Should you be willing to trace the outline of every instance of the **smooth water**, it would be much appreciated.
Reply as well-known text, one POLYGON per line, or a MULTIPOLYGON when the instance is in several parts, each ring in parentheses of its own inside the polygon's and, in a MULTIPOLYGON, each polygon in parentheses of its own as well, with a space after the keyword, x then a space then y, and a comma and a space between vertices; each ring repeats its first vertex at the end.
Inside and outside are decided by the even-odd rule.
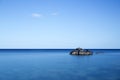
POLYGON ((92 49, 92 50, 94 53, 93 55, 89 56, 75 56, 69 55, 70 49, 66 49, 48 50, 50 49, 42 50, 34 50, 30 49, 32 50, 0 50, 0 80, 120 80, 120 50, 96 50, 92 49))

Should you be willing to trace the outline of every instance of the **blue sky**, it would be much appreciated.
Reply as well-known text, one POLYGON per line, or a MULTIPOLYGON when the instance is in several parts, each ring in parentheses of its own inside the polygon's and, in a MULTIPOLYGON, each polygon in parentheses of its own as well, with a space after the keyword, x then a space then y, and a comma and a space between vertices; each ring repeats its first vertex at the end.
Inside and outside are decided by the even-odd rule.
POLYGON ((0 48, 74 48, 78 47, 87 48, 120 48, 120 0, 0 0, 0 48))

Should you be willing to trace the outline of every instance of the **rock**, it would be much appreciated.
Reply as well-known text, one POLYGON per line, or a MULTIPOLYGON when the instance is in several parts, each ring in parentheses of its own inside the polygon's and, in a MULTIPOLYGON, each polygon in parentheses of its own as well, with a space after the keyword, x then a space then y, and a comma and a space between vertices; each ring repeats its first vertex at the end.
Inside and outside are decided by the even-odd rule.
POLYGON ((86 49, 78 48, 77 48, 69 53, 72 55, 91 55, 94 54, 90 51, 86 49))

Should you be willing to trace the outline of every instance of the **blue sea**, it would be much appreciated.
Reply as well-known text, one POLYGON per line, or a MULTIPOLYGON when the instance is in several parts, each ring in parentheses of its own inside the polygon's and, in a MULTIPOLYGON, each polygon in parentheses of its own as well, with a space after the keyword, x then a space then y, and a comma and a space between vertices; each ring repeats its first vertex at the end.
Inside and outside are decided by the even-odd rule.
POLYGON ((92 49, 90 50, 94 52, 93 55, 87 56, 77 56, 69 55, 69 52, 73 50, 71 49, 1 49, 0 52, 0 80, 120 80, 120 50, 118 49, 92 49))

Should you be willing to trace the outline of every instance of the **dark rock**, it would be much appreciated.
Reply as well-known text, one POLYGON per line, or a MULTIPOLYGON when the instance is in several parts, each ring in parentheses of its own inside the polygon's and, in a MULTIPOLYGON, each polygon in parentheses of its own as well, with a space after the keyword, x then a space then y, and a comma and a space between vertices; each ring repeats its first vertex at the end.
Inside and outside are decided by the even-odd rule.
POLYGON ((77 48, 69 53, 72 55, 91 55, 94 54, 90 51, 86 49, 78 48, 77 48))

